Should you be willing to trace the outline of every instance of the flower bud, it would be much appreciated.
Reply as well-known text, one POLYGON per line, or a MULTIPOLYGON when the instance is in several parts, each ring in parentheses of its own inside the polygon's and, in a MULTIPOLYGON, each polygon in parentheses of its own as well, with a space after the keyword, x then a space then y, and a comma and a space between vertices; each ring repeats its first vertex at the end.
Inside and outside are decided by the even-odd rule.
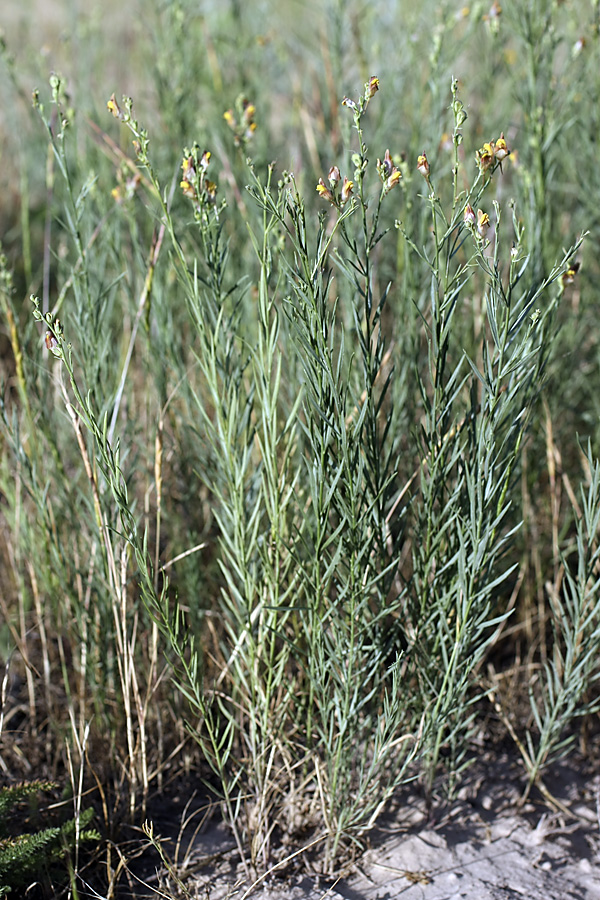
POLYGON ((331 188, 335 188, 341 178, 340 171, 338 167, 334 165, 330 169, 328 174, 328 178, 329 184, 331 188))
POLYGON ((385 153, 383 161, 377 159, 377 168, 382 178, 385 179, 389 178, 393 172, 395 168, 392 161, 389 149, 387 149, 385 153))
POLYGON ((58 347, 58 341, 54 335, 51 331, 47 331, 45 335, 45 344, 48 350, 53 351, 58 347))

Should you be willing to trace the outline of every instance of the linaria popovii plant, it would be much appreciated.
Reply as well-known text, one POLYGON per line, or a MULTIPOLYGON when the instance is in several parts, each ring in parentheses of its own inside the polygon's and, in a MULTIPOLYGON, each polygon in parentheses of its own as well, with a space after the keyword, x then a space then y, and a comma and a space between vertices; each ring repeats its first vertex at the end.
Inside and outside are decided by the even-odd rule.
MULTIPOLYGON (((322 42, 291 47, 288 30, 258 37, 245 7, 201 16, 190 0, 155 8, 160 37, 151 90, 108 103, 114 119, 87 108, 87 91, 53 75, 49 100, 36 91, 37 138, 22 143, 19 209, 3 240, 0 299, 10 358, 3 372, 1 462, 4 643, 23 678, 23 695, 6 709, 25 709, 31 743, 59 766, 65 746, 81 760, 76 782, 96 784, 106 819, 143 821, 148 797, 169 772, 192 764, 216 794, 249 876, 287 864, 305 849, 307 866, 332 875, 356 851, 395 788, 418 777, 430 802, 454 785, 473 754, 488 689, 520 748, 530 787, 573 745, 573 722, 595 711, 597 620, 597 330, 592 288, 598 269, 570 239, 583 226, 597 233, 594 109, 584 108, 600 72, 593 29, 575 55, 573 14, 554 0, 460 10, 439 8, 425 33, 407 8, 404 32, 381 25, 394 7, 361 13, 328 4, 322 42), (523 641, 527 645, 518 679, 531 687, 520 698, 504 693, 523 641), (319 75, 299 70, 286 82, 289 54, 305 51, 319 75), (376 37, 381 78, 367 77, 376 37), (341 96, 356 79, 367 80, 361 95, 341 96), (583 457, 571 436, 592 435, 583 457), (19 303, 34 292, 34 320, 19 303), (573 183, 588 186, 580 204, 573 183)), ((108 847, 108 878, 118 874, 108 847)))

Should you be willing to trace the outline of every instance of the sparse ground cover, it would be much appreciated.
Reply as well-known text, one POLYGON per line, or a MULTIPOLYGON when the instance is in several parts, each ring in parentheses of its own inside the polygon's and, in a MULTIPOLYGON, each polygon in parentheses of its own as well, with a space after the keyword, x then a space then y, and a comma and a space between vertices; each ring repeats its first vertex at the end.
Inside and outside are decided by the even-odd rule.
MULTIPOLYGON (((159 854, 162 896, 250 895, 277 877, 313 878, 344 896, 376 896, 382 881, 357 882, 370 836, 386 814, 420 802, 423 818, 409 823, 426 844, 434 824, 462 815, 473 836, 494 825, 465 815, 465 798, 498 796, 472 787, 474 774, 511 749, 516 791, 505 790, 521 849, 532 810, 564 836, 576 821, 590 850, 581 867, 581 896, 598 884, 584 866, 597 852, 595 783, 589 774, 579 796, 557 789, 561 760, 590 774, 597 758, 600 621, 600 522, 598 264, 600 178, 596 149, 600 64, 598 2, 388 5, 156 2, 127 9, 16 5, 3 15, 1 154, 2 174, 0 517, 2 704, 0 716, 0 888, 46 896, 128 896, 142 852, 159 854), (207 883, 192 872, 189 828, 203 834, 207 883), (221 834, 226 843, 209 860, 205 845, 221 834), (176 842, 161 842, 160 809, 176 842)), ((528 886, 551 897, 548 878, 528 886)), ((485 876, 456 892, 480 891, 485 876)))

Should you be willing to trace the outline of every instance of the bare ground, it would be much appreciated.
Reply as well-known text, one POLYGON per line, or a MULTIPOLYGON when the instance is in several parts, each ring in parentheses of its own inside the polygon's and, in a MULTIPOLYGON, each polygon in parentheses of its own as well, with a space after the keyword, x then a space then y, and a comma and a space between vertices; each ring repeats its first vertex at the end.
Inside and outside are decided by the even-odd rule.
MULTIPOLYGON (((379 828, 370 836, 370 848, 334 881, 299 873, 280 876, 275 872, 254 885, 244 880, 232 839, 222 824, 210 822, 190 840, 180 832, 164 843, 168 854, 179 836, 185 859, 177 872, 190 897, 211 900, 252 897, 258 900, 418 900, 504 900, 525 897, 529 900, 586 900, 600 897, 600 780, 590 762, 574 757, 568 764, 556 767, 547 785, 566 811, 554 811, 534 797, 519 808, 523 787, 522 772, 515 760, 505 756, 473 765, 455 803, 438 805, 429 817, 424 800, 415 789, 402 791, 379 828)), ((139 875, 146 884, 135 891, 136 897, 156 898, 162 891, 178 896, 177 883, 162 867, 151 873, 148 857, 139 875)), ((159 802, 156 809, 156 833, 166 837, 169 830, 169 809, 159 802)))

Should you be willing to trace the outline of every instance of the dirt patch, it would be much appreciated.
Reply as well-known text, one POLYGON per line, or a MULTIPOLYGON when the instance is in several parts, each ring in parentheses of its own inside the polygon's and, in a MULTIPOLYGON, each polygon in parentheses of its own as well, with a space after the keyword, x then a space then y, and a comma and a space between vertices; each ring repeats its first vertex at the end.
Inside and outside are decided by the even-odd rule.
MULTIPOLYGON (((534 798, 519 809, 518 802, 523 788, 522 773, 512 758, 505 757, 486 764, 474 764, 456 802, 434 808, 435 821, 428 815, 424 800, 415 790, 402 792, 380 826, 371 836, 369 850, 334 881, 304 874, 280 877, 275 872, 254 887, 244 879, 231 836, 222 824, 210 823, 193 839, 178 874, 190 897, 211 900, 252 897, 261 900, 390 900, 500 900, 523 897, 533 900, 586 900, 600 897, 600 829, 598 807, 600 783, 590 763, 577 759, 557 769, 548 785, 559 801, 568 806, 570 812, 554 812, 534 798)), ((179 897, 177 883, 163 869, 145 880, 147 887, 135 893, 137 897, 158 897, 161 890, 179 897)))

